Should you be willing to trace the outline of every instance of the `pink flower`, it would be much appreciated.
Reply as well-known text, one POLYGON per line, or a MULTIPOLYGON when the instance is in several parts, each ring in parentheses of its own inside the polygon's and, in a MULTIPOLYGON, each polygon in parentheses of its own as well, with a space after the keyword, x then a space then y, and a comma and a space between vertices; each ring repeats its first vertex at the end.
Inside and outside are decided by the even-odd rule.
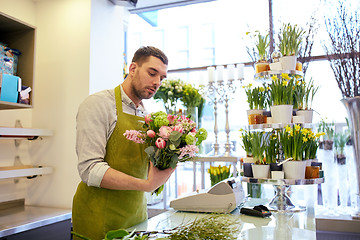
POLYGON ((196 127, 195 127, 190 131, 193 133, 197 133, 196 127))
POLYGON ((149 114, 145 116, 145 123, 148 124, 150 124, 148 123, 152 121, 151 118, 151 114, 149 114))
POLYGON ((170 134, 172 131, 171 127, 167 126, 162 126, 161 128, 160 126, 159 132, 159 136, 166 140, 170 135, 170 134))
POLYGON ((143 137, 145 136, 138 131, 134 130, 126 130, 124 134, 123 134, 127 139, 132 141, 136 143, 144 143, 143 137))
POLYGON ((158 138, 155 143, 155 144, 157 148, 161 149, 165 148, 166 144, 165 140, 161 138, 158 138))
POLYGON ((167 119, 169 122, 169 124, 173 124, 177 116, 169 114, 168 113, 167 119))
POLYGON ((147 136, 151 138, 154 138, 156 135, 155 131, 151 130, 148 130, 147 132, 147 136))
POLYGON ((174 126, 172 130, 174 131, 178 131, 179 133, 183 133, 183 128, 181 126, 177 125, 175 126, 174 126))
POLYGON ((188 157, 195 157, 195 154, 199 152, 199 150, 197 146, 195 145, 188 145, 184 146, 186 147, 180 148, 180 154, 179 159, 181 159, 187 156, 188 157))

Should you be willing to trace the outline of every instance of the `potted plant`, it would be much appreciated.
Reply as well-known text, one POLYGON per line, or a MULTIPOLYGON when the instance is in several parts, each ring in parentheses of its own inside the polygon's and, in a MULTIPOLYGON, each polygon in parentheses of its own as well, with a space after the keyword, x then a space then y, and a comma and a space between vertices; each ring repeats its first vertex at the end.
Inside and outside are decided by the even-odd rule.
POLYGON ((345 165, 346 163, 346 157, 344 151, 345 146, 349 136, 347 132, 340 132, 334 134, 334 140, 335 156, 334 156, 337 163, 341 165, 345 165))
POLYGON ((191 119, 197 123, 199 122, 199 120, 202 116, 203 105, 205 104, 205 99, 201 93, 202 90, 204 86, 202 85, 197 88, 190 84, 184 84, 182 88, 183 89, 181 101, 186 109, 185 113, 188 117, 189 115, 191 119))
POLYGON ((300 125, 294 124, 293 127, 287 126, 279 132, 280 140, 283 152, 286 162, 284 162, 283 167, 285 178, 290 179, 304 179, 305 177, 306 161, 303 161, 304 157, 304 135, 302 129, 300 125))
POLYGON ((280 32, 279 37, 279 49, 282 55, 280 59, 281 64, 283 70, 294 70, 296 69, 297 57, 302 39, 305 32, 304 30, 297 25, 293 26, 289 23, 283 25, 283 27, 280 32))
MULTIPOLYGON (((326 22, 326 26, 330 41, 325 46, 326 53, 335 77, 335 79, 343 97, 341 101, 344 105, 347 111, 351 128, 351 138, 354 151, 354 159, 356 159, 355 172, 357 179, 356 191, 360 192, 360 174, 359 170, 360 166, 360 136, 358 133, 360 129, 360 71, 359 50, 360 40, 359 36, 360 30, 360 12, 359 8, 348 9, 342 0, 339 3, 335 16, 330 16, 326 22)), ((356 217, 360 217, 360 208, 357 209, 356 217)))
MULTIPOLYGON (((266 34, 266 35, 262 35, 258 29, 252 37, 254 40, 257 53, 257 61, 255 64, 255 69, 256 73, 258 73, 270 70, 268 61, 268 49, 270 44, 269 33, 266 34)), ((250 35, 250 31, 245 34, 250 35)))
POLYGON ((263 114, 263 112, 266 107, 267 100, 266 102, 267 95, 266 90, 266 86, 253 87, 252 84, 250 84, 242 87, 246 90, 245 91, 247 97, 247 101, 249 105, 249 110, 247 110, 248 121, 250 125, 253 124, 261 124, 266 122, 266 120, 263 114))
POLYGON ((268 138, 268 134, 262 131, 257 131, 255 132, 251 132, 251 138, 250 140, 252 148, 252 153, 255 160, 255 162, 252 166, 252 169, 254 178, 269 178, 270 170, 270 166, 267 161, 264 155, 267 144, 268 138))
POLYGON ((291 123, 292 116, 293 110, 294 86, 294 76, 284 73, 280 75, 273 75, 271 83, 268 86, 268 99, 270 107, 271 115, 273 123, 291 123))
POLYGON ((278 135, 276 130, 271 131, 273 132, 268 133, 269 135, 268 140, 266 144, 265 153, 266 162, 270 164, 270 171, 281 171, 282 169, 282 165, 278 166, 279 151, 280 145, 278 135))
POLYGON ((313 129, 309 129, 303 128, 302 130, 304 146, 304 160, 309 160, 310 162, 310 164, 306 164, 311 166, 311 162, 316 161, 317 157, 317 151, 319 147, 319 143, 321 135, 322 136, 326 134, 323 132, 319 132, 315 134, 312 130, 313 129))
POLYGON ((313 81, 312 77, 308 83, 304 82, 306 81, 298 81, 295 87, 295 100, 296 106, 294 105, 298 110, 296 111, 296 115, 299 116, 303 116, 304 118, 304 123, 312 123, 313 113, 312 104, 314 97, 317 92, 319 88, 319 86, 314 86, 313 81))
POLYGON ((177 104, 179 100, 183 97, 183 89, 184 83, 182 80, 178 79, 167 79, 163 80, 161 85, 155 95, 154 94, 154 99, 158 101, 161 100, 163 101, 166 111, 169 114, 177 114, 176 109, 177 104))
POLYGON ((210 174, 211 186, 213 186, 219 182, 220 182, 230 177, 230 167, 224 166, 218 165, 220 166, 210 166, 209 170, 208 168, 208 173, 210 174))
POLYGON ((325 127, 324 144, 324 150, 331 150, 333 149, 334 137, 334 127, 333 129, 334 123, 325 123, 325 127))
POLYGON ((244 173, 244 176, 248 177, 252 177, 253 175, 251 166, 255 161, 253 157, 252 151, 251 138, 251 134, 249 131, 242 129, 240 129, 240 137, 241 141, 240 144, 246 154, 246 157, 242 158, 242 165, 244 173))

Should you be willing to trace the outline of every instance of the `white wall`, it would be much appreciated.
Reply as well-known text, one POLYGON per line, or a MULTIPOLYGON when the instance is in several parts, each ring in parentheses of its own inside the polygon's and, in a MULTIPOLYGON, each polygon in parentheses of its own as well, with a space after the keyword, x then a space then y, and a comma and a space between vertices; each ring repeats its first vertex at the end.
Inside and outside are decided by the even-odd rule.
POLYGON ((91 17, 90 50, 90 94, 105 89, 111 89, 118 85, 123 79, 123 67, 124 59, 123 61, 124 31, 123 25, 124 13, 124 7, 115 5, 109 1, 99 0, 91 0, 91 17))
MULTIPOLYGON (((122 58, 123 38, 121 34, 123 21, 122 17, 123 7, 115 6, 105 0, 0 0, 0 11, 29 23, 37 27, 35 75, 33 97, 34 107, 29 110, 6 110, 0 111, 0 126, 13 126, 16 119, 21 119, 24 126, 29 127, 50 129, 54 130, 54 136, 31 142, 23 141, 24 163, 54 167, 54 173, 30 180, 21 180, 27 182, 26 204, 67 208, 71 208, 73 195, 80 180, 77 171, 77 157, 75 151, 75 132, 76 124, 75 120, 78 106, 90 92, 90 85, 93 92, 116 86, 122 79, 122 58), (107 65, 103 66, 103 57, 107 61, 107 65)), ((1 160, 6 157, 10 163, 15 153, 13 141, 0 142, 1 160)), ((12 181, 0 184, 0 192, 15 190, 18 194, 23 188, 12 181)), ((8 165, 0 161, 0 165, 8 165)))

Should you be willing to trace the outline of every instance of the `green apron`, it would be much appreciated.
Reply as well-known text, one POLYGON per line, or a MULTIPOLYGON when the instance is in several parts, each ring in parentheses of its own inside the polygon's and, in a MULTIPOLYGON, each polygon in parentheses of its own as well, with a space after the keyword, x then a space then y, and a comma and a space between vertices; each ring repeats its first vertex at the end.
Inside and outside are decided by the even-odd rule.
MULTIPOLYGON (((73 231, 94 240, 98 240, 103 239, 106 233, 111 230, 124 229, 137 224, 147 219, 146 199, 143 191, 125 190, 113 190, 102 188, 87 186, 84 182, 80 182, 73 200, 72 217, 73 227, 73 231)), ((127 140, 123 135, 125 130, 140 129, 141 125, 138 121, 145 119, 134 115, 123 113, 120 86, 115 88, 115 95, 117 111, 117 122, 114 130, 107 143, 106 150, 105 160, 111 168, 118 170, 126 174, 139 178, 146 179, 148 171, 148 159, 145 155, 144 150, 144 145, 127 140)))

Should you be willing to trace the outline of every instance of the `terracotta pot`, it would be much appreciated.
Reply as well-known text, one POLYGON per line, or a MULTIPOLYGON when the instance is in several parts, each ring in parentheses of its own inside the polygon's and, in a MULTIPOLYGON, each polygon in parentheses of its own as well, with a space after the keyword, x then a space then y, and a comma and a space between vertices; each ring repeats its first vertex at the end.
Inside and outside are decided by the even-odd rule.
POLYGON ((248 121, 250 125, 257 124, 262 124, 266 122, 266 116, 263 115, 263 109, 249 109, 251 110, 247 110, 248 121))
POLYGON ((269 63, 265 62, 257 62, 255 65, 255 72, 258 73, 263 72, 271 70, 270 69, 269 63))

